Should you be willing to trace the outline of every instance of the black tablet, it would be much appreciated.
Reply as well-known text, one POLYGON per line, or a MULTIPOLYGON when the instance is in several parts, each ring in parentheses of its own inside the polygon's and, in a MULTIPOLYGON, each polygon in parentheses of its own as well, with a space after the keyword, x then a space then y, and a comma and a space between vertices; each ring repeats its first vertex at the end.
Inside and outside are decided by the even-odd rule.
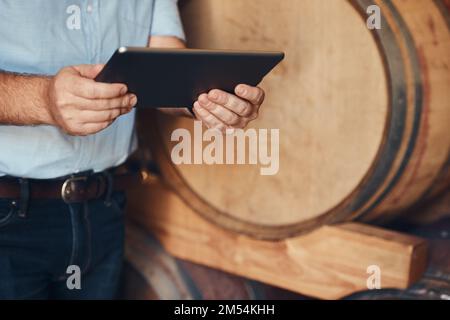
POLYGON ((242 83, 257 86, 266 75, 284 58, 284 54, 280 52, 256 52, 183 49, 165 49, 122 47, 116 51, 100 74, 96 77, 96 81, 110 83, 123 83, 127 85, 130 91, 138 96, 138 107, 191 107, 200 94, 208 92, 212 89, 220 89, 232 93, 237 85, 242 83))

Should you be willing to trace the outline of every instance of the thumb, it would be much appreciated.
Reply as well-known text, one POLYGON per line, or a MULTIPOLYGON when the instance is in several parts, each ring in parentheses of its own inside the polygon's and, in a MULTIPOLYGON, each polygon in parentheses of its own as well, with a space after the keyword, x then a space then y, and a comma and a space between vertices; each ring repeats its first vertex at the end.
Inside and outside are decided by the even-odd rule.
POLYGON ((74 67, 81 76, 86 78, 93 79, 102 71, 105 65, 104 64, 100 64, 90 65, 86 64, 84 65, 79 65, 74 67))

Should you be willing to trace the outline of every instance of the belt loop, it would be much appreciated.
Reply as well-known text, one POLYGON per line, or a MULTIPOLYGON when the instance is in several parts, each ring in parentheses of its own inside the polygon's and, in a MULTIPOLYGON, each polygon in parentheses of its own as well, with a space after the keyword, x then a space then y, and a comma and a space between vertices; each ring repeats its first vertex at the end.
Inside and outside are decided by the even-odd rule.
POLYGON ((106 189, 105 198, 104 202, 106 206, 110 207, 112 203, 111 201, 113 189, 113 177, 111 173, 107 170, 103 172, 103 176, 105 177, 106 181, 106 189))
POLYGON ((21 218, 26 218, 29 204, 30 196, 30 190, 29 181, 30 180, 21 178, 19 179, 20 187, 20 196, 19 205, 18 216, 21 218))

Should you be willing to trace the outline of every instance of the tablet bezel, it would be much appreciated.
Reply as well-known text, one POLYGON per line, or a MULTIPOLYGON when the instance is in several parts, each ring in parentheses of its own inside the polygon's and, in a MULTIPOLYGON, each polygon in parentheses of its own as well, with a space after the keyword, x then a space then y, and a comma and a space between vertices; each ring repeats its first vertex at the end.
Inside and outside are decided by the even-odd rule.
POLYGON ((124 83, 128 85, 130 91, 138 96, 138 107, 162 108, 166 107, 175 108, 191 107, 199 95, 213 89, 221 89, 232 93, 235 86, 241 83, 245 83, 254 86, 258 85, 269 72, 284 59, 285 55, 281 52, 269 51, 208 50, 204 49, 181 49, 138 47, 120 47, 109 60, 105 67, 95 79, 97 81, 111 83, 124 83), (144 83, 148 83, 148 87, 144 87, 144 83), (199 77, 194 74, 198 71, 199 77))

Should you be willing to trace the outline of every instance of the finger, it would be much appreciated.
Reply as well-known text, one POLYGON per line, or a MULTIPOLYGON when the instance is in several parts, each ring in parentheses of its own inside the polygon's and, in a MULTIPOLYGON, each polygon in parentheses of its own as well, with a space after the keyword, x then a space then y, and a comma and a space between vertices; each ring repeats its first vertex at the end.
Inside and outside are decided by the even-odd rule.
POLYGON ((236 96, 223 91, 221 90, 215 89, 208 92, 207 98, 214 103, 225 107, 238 115, 245 117, 250 115, 253 111, 254 107, 247 101, 240 98, 236 96))
POLYGON ((226 130, 227 127, 228 126, 218 119, 212 114, 207 110, 200 105, 198 101, 194 103, 194 107, 193 109, 198 119, 202 121, 208 128, 214 128, 219 130, 223 132, 226 130))
POLYGON ((94 79, 103 69, 105 65, 103 64, 97 64, 93 65, 83 64, 85 65, 81 65, 73 66, 73 67, 81 76, 90 79, 94 79))
POLYGON ((202 120, 199 113, 197 111, 194 106, 193 106, 192 110, 195 116, 195 120, 199 120, 202 121, 202 120))
POLYGON ((263 102, 265 97, 265 93, 262 89, 258 87, 254 87, 243 84, 241 84, 236 87, 235 92, 238 96, 248 101, 254 105, 261 105, 263 102))
POLYGON ((89 124, 87 123, 96 124, 110 122, 112 122, 118 118, 120 116, 128 113, 132 110, 128 108, 115 108, 117 109, 99 111, 95 111, 89 110, 83 111, 80 115, 80 120, 82 124, 89 124))
POLYGON ((225 107, 211 101, 206 94, 200 96, 198 101, 202 107, 207 110, 224 123, 228 125, 234 126, 238 125, 241 121, 241 117, 236 114, 225 107))
POLYGON ((119 97, 125 95, 128 89, 126 85, 122 84, 112 84, 102 83, 96 82, 92 80, 80 77, 76 77, 78 78, 74 78, 73 85, 71 89, 72 93, 77 96, 89 99, 109 99, 119 97))
POLYGON ((104 110, 109 110, 119 108, 125 108, 130 109, 136 106, 137 102, 137 97, 133 94, 128 94, 121 97, 109 99, 92 99, 78 98, 79 100, 75 102, 80 104, 84 109, 97 111, 104 110))

